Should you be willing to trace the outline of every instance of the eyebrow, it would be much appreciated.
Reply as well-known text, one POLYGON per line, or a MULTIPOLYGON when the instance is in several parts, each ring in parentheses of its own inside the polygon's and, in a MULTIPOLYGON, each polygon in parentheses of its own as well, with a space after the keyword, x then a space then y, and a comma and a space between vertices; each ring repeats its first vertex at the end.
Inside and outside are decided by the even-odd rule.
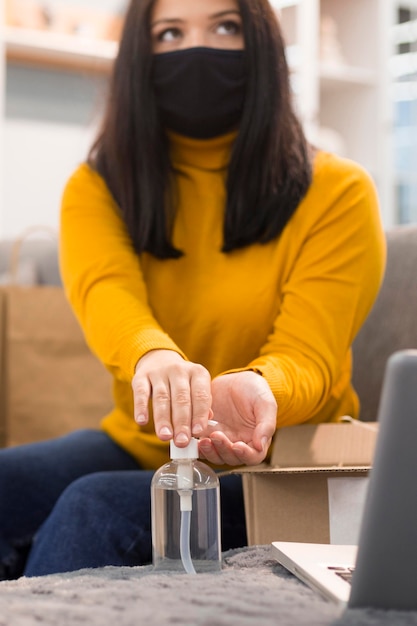
MULTIPOLYGON (((152 28, 160 24, 165 24, 182 23, 185 21, 180 18, 163 18, 152 22, 151 26, 152 28)), ((209 19, 217 19, 223 17, 227 15, 234 14, 240 17, 240 12, 234 9, 230 9, 211 15, 209 19)))
POLYGON ((228 9, 230 10, 225 10, 215 14, 214 13, 211 17, 210 15, 210 19, 216 19, 232 13, 238 15, 240 18, 240 11, 239 11, 235 9, 228 9))

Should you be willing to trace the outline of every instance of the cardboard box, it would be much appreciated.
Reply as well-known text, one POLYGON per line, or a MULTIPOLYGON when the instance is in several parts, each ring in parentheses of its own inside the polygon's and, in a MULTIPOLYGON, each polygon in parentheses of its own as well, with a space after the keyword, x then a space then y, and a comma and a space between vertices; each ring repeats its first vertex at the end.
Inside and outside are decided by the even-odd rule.
POLYGON ((315 425, 302 425, 280 429, 274 438, 270 462, 258 466, 241 468, 235 471, 242 474, 245 503, 246 521, 249 545, 267 544, 273 541, 293 541, 319 543, 356 543, 364 500, 366 495, 367 475, 371 467, 377 435, 377 423, 330 423, 315 425))

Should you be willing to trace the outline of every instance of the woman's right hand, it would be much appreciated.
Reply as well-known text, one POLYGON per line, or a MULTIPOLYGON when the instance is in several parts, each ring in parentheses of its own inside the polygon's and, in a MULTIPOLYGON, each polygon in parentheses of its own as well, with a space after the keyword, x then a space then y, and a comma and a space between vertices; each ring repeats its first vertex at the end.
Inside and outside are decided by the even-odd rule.
POLYGON ((146 354, 138 361, 132 381, 134 400, 135 421, 140 425, 146 425, 149 420, 149 401, 152 400, 153 416, 156 434, 161 440, 166 441, 173 438, 176 445, 183 447, 187 445, 192 435, 198 437, 207 427, 207 422, 212 416, 211 378, 209 372, 201 365, 184 360, 178 353, 170 350, 152 350, 146 354))

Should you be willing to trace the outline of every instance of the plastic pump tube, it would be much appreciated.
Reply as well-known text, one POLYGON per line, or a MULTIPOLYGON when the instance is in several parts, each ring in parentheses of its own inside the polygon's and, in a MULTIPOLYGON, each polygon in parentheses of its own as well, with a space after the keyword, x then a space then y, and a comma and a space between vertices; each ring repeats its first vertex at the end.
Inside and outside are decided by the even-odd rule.
POLYGON ((193 564, 191 556, 190 547, 190 539, 191 517, 191 511, 185 510, 181 510, 180 537, 180 554, 182 563, 185 570, 187 574, 197 574, 193 564))
POLYGON ((187 574, 197 574, 193 564, 191 556, 190 539, 191 521, 192 505, 193 467, 191 458, 179 462, 177 477, 177 481, 178 493, 180 497, 180 512, 181 516, 180 523, 180 553, 182 564, 187 574))

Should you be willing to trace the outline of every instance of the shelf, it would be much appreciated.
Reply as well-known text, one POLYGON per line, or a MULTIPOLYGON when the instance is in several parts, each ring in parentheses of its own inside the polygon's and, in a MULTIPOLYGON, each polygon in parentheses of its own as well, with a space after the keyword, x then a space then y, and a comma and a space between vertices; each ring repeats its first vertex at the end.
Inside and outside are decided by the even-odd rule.
POLYGON ((377 77, 376 72, 369 69, 355 66, 330 64, 320 63, 320 74, 321 86, 325 89, 331 89, 346 86, 348 87, 363 86, 375 87, 377 83, 377 77))
POLYGON ((270 0, 270 4, 274 7, 272 8, 280 10, 282 9, 294 7, 298 6, 300 2, 300 0, 270 0))
POLYGON ((295 44, 296 45, 286 45, 285 49, 288 66, 291 72, 295 73, 300 70, 301 64, 301 50, 299 45, 295 44))
POLYGON ((12 62, 16 62, 75 70, 83 70, 97 72, 109 72, 117 52, 118 44, 114 41, 95 40, 77 36, 28 29, 5 27, 3 31, 3 38, 6 50, 7 59, 12 62))

